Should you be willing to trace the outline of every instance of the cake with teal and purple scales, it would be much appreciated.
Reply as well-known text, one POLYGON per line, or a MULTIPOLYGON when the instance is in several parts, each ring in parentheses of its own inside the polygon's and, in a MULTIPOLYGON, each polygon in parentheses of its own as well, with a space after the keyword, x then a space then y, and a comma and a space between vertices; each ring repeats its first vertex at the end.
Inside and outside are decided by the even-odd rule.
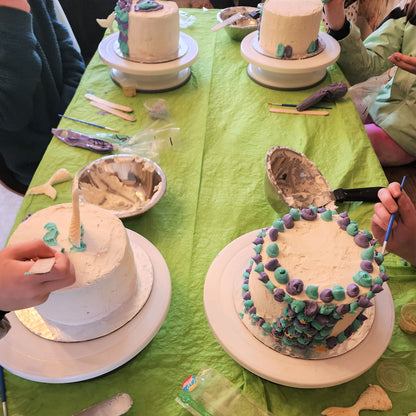
POLYGON ((253 241, 253 254, 249 262, 249 267, 243 272, 241 318, 248 318, 250 324, 246 326, 258 335, 258 328, 262 328, 262 336, 266 337, 270 345, 270 339, 285 346, 306 349, 330 350, 343 343, 362 328, 362 325, 367 318, 366 311, 374 307, 374 297, 383 290, 383 285, 389 278, 382 263, 385 257, 374 248, 376 242, 369 231, 359 229, 358 224, 350 219, 347 213, 338 214, 334 211, 311 207, 303 210, 291 209, 289 213, 278 219, 269 227, 261 230, 253 241))

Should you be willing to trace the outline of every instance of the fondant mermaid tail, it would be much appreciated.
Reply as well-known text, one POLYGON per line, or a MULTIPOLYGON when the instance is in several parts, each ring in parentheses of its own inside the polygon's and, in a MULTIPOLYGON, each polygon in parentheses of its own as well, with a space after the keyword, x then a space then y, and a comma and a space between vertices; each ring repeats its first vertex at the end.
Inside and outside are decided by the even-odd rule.
POLYGON ((66 169, 62 168, 56 171, 46 183, 32 188, 28 190, 28 194, 36 195, 40 194, 44 194, 48 196, 53 199, 55 199, 57 193, 53 185, 70 180, 72 176, 66 169))
POLYGON ((388 396, 384 390, 380 386, 374 385, 370 385, 361 395, 356 403, 352 406, 347 408, 339 407, 331 407, 324 410, 321 414, 328 416, 359 416, 359 412, 362 410, 389 410, 392 408, 392 404, 388 396))

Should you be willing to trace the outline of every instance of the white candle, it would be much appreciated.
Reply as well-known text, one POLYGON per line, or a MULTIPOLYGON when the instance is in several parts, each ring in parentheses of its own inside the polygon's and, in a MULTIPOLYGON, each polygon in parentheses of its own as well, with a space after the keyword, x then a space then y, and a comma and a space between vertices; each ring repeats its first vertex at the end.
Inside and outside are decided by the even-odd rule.
POLYGON ((79 196, 78 187, 74 187, 72 191, 72 214, 69 232, 69 237, 72 244, 77 247, 81 247, 81 228, 80 217, 79 200, 79 196))

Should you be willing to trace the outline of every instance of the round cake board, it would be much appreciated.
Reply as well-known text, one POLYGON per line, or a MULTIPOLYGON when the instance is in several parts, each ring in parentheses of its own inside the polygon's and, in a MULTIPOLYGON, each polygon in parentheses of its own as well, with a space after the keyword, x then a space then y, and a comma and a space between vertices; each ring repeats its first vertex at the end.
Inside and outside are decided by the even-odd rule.
POLYGON ((273 89, 282 90, 296 90, 308 88, 318 84, 326 77, 328 67, 337 61, 340 52, 340 46, 336 40, 326 33, 322 32, 319 33, 319 38, 325 46, 321 53, 304 59, 279 59, 268 56, 259 52, 256 48, 256 43, 258 36, 258 31, 251 33, 244 38, 241 44, 241 53, 243 58, 248 62, 247 73, 252 80, 262 86, 273 89))
POLYGON ((115 33, 103 39, 99 45, 98 49, 101 60, 111 68, 111 76, 114 82, 122 88, 125 95, 133 95, 137 91, 148 92, 146 93, 167 91, 178 88, 185 84, 189 80, 191 73, 190 66, 195 62, 198 56, 198 46, 195 40, 190 36, 181 32, 180 35, 180 42, 186 46, 183 47, 184 53, 176 59, 170 61, 157 63, 143 63, 131 61, 120 56, 117 52, 115 45, 118 41, 118 33, 115 33))
POLYGON ((14 313, 7 314, 12 327, 9 332, 0 342, 0 362, 3 367, 15 375, 33 381, 49 383, 63 383, 76 382, 91 379, 107 373, 123 365, 137 355, 150 343, 161 327, 169 310, 171 294, 171 284, 169 270, 163 257, 156 247, 143 237, 131 230, 127 230, 132 248, 139 247, 144 250, 150 259, 153 268, 154 278, 152 290, 144 306, 136 316, 119 329, 105 336, 88 341, 74 342, 58 342, 49 340, 36 335, 26 328, 18 319, 14 313))
POLYGON ((275 383, 298 388, 322 388, 341 384, 356 378, 369 369, 381 356, 389 344, 394 329, 394 305, 390 290, 385 283, 383 291, 378 294, 375 304, 375 314, 373 323, 366 336, 359 344, 349 351, 341 355, 326 359, 312 360, 297 358, 279 353, 263 343, 248 330, 237 313, 234 300, 236 284, 235 280, 241 281, 243 273, 249 265, 249 260, 253 253, 251 243, 260 231, 253 231, 238 238, 226 246, 217 256, 209 268, 206 278, 204 290, 204 304, 206 316, 213 333, 226 353, 242 366, 251 372, 265 379, 275 383))

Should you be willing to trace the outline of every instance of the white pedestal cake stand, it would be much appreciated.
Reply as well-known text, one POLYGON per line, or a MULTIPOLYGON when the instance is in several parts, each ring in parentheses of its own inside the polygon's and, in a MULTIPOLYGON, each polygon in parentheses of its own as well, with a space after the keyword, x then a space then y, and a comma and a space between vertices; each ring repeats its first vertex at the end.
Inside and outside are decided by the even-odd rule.
POLYGON ((323 41, 325 47, 322 52, 314 56, 308 58, 295 60, 289 59, 279 59, 264 55, 257 50, 254 45, 258 37, 258 30, 246 36, 241 43, 241 52, 242 56, 249 64, 247 68, 247 72, 250 78, 258 84, 271 89, 288 90, 296 90, 310 87, 319 83, 325 78, 327 67, 335 63, 338 58, 340 51, 339 43, 329 35, 323 32, 319 33, 319 39, 323 41))
POLYGON ((375 305, 375 315, 373 324, 364 340, 351 350, 341 355, 327 359, 315 360, 300 359, 281 354, 259 341, 245 326, 237 312, 235 305, 234 298, 236 287, 236 279, 242 283, 244 270, 248 267, 250 258, 253 254, 252 243, 259 231, 254 231, 238 238, 225 247, 214 260, 207 274, 204 289, 204 302, 205 312, 212 331, 223 349, 238 363, 251 372, 272 382, 296 388, 320 388, 334 386, 351 380, 359 376, 369 369, 381 356, 389 344, 394 326, 394 306, 391 293, 385 283, 383 291, 377 294, 375 305))
POLYGON ((142 249, 149 257, 153 267, 153 287, 147 302, 136 316, 119 329, 105 336, 88 341, 74 342, 58 342, 46 339, 36 335, 24 326, 14 314, 7 314, 12 326, 8 334, 0 342, 0 364, 13 374, 29 380, 48 383, 65 383, 81 381, 97 377, 118 368, 138 354, 147 346, 157 333, 164 321, 170 305, 171 285, 169 271, 165 261, 159 251, 147 239, 128 229, 128 234, 133 250, 142 249))
POLYGON ((99 45, 98 50, 101 60, 111 68, 111 76, 114 82, 121 86, 126 96, 134 96, 136 91, 147 92, 159 92, 171 90, 179 87, 183 85, 189 80, 191 73, 190 66, 196 61, 198 54, 198 46, 195 40, 187 34, 180 33, 180 41, 186 46, 186 52, 177 59, 165 62, 157 63, 141 63, 132 61, 121 57, 116 51, 118 39, 118 33, 115 33, 103 39, 99 45))

